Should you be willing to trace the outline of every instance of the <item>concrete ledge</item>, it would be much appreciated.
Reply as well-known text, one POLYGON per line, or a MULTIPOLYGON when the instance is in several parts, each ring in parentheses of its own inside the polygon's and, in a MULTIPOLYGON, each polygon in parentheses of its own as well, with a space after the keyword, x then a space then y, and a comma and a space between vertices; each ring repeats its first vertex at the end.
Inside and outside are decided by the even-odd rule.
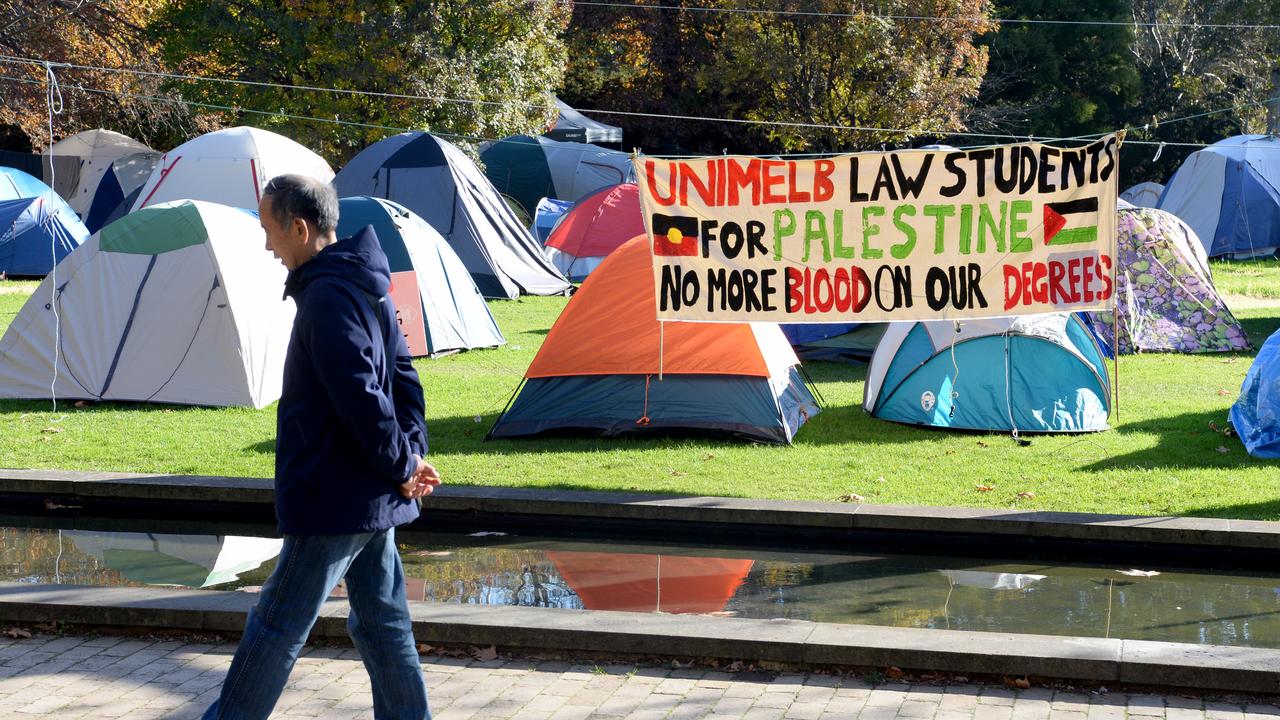
MULTIPOLYGON (((1119 544, 1152 544, 1203 549, 1280 550, 1280 522, 1177 517, 1161 517, 912 506, 902 506, 602 492, 445 485, 428 499, 425 508, 439 516, 488 516, 554 527, 550 519, 578 519, 597 523, 613 521, 628 522, 676 523, 695 528, 749 526, 816 531, 895 533, 946 536, 986 536, 1066 542, 1093 542, 1119 544)), ((0 493, 39 496, 71 503, 75 498, 162 502, 221 503, 269 507, 273 500, 272 482, 266 479, 43 470, 0 470, 0 493)))
MULTIPOLYGON (((421 603, 413 603, 414 632, 419 642, 500 646, 510 650, 607 653, 628 656, 694 657, 726 661, 745 660, 805 667, 898 667, 906 669, 1040 677, 1260 693, 1280 693, 1280 650, 1087 638, 846 625, 785 620, 760 620, 679 615, 421 603)), ((239 633, 256 593, 0 583, 0 622, 62 622, 100 626, 156 627, 239 633)), ((336 600, 325 604, 312 637, 346 637, 347 602, 336 600)))

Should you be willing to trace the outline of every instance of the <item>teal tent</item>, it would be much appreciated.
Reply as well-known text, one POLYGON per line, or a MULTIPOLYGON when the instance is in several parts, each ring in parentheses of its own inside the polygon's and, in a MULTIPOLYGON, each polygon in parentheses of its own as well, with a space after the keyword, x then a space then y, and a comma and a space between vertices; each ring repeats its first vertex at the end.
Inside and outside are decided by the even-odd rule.
POLYGON ((1101 352, 1089 331, 1075 314, 1042 315, 969 320, 890 323, 872 357, 865 386, 864 409, 874 417, 908 424, 955 429, 1026 432, 1081 432, 1107 429, 1110 387, 1101 352))

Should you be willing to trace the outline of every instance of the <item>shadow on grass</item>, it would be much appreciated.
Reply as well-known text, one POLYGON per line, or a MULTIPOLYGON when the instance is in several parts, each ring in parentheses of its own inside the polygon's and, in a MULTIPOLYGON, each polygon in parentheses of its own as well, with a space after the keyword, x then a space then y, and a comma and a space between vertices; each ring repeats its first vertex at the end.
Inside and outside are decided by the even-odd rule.
POLYGON ((1255 317, 1236 317, 1240 324, 1245 331, 1253 349, 1251 352, 1234 353, 1230 355, 1242 356, 1252 358, 1265 341, 1280 328, 1280 315, 1270 315, 1255 317))
POLYGON ((1121 469, 1193 468, 1230 469, 1275 466, 1275 462, 1256 459, 1248 455, 1239 439, 1233 435, 1229 437, 1211 427, 1211 423, 1220 429, 1230 428, 1226 410, 1212 410, 1124 423, 1110 431, 1122 435, 1141 433, 1156 435, 1159 439, 1155 446, 1107 458, 1081 468, 1087 471, 1103 472, 1121 469))

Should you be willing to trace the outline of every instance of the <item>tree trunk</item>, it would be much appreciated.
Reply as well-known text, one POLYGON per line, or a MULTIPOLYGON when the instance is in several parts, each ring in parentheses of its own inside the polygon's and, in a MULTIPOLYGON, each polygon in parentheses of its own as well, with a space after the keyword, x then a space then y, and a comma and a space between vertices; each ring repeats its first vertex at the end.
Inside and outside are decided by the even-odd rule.
POLYGON ((1272 68, 1267 118, 1267 135, 1280 136, 1280 65, 1272 68))

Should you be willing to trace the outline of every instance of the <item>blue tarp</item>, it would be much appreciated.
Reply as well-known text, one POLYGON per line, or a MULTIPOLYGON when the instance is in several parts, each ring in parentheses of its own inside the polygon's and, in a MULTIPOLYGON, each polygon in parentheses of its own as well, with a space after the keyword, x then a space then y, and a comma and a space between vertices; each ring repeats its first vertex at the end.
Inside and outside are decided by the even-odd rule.
POLYGON ((1280 458, 1280 330, 1269 337, 1258 353, 1243 382, 1240 396, 1230 410, 1230 420, 1243 444, 1250 455, 1262 458, 1280 458))

